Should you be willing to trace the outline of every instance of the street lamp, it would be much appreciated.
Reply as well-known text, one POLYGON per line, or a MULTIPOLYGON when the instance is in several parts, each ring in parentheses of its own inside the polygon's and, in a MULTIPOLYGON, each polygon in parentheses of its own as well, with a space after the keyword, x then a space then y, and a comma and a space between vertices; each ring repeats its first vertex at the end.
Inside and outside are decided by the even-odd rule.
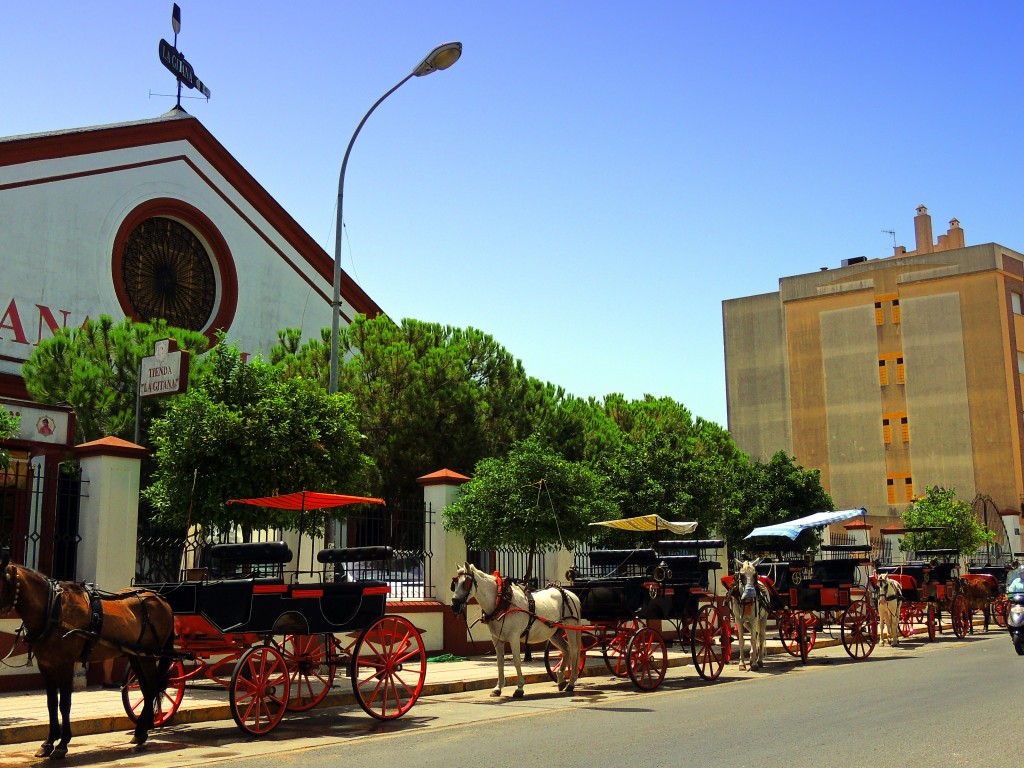
POLYGON ((420 77, 436 71, 447 69, 457 61, 461 55, 463 45, 459 42, 449 42, 441 45, 432 50, 412 71, 377 100, 361 119, 347 146, 340 171, 338 188, 336 234, 333 279, 332 326, 330 364, 329 393, 337 393, 338 386, 339 344, 341 294, 340 296, 343 217, 343 199, 346 168, 353 145, 367 119, 384 100, 413 77, 420 77))

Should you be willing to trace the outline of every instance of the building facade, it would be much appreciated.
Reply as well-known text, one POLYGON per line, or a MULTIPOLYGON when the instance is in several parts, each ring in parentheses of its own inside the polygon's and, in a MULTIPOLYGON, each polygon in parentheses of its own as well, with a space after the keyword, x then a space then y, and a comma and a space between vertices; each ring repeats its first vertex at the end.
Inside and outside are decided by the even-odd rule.
POLYGON ((839 268, 779 279, 779 292, 728 300, 723 305, 729 429, 740 448, 762 460, 783 449, 805 468, 821 469, 822 482, 838 508, 865 507, 875 525, 891 524, 929 485, 953 488, 964 501, 988 496, 1000 513, 1019 512, 1024 494, 1022 376, 1024 372, 1024 254, 995 243, 967 246, 958 221, 953 218, 946 233, 933 240, 931 218, 922 205, 915 216, 916 249, 897 246, 892 257, 847 259, 839 268))
MULTIPOLYGON (((198 121, 179 108, 159 117, 135 122, 0 139, 0 406, 21 416, 21 433, 6 445, 15 459, 8 471, 0 473, 0 547, 12 546, 20 561, 63 577, 77 573, 73 561, 60 568, 60 547, 52 543, 63 528, 69 549, 76 541, 74 503, 59 501, 61 484, 69 475, 60 468, 74 444, 74 415, 67 409, 30 403, 20 369, 37 345, 61 328, 75 327, 102 314, 138 320, 165 319, 171 324, 204 333, 212 341, 221 330, 246 353, 267 353, 277 342, 279 329, 302 328, 306 339, 331 325, 334 261, 198 121)), ((360 313, 375 317, 381 310, 352 279, 341 273, 342 324, 360 313)))

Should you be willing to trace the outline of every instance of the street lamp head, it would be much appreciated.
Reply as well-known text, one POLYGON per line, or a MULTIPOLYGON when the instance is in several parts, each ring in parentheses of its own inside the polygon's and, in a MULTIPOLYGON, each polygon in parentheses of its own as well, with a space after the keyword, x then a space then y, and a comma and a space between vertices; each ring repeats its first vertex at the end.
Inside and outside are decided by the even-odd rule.
POLYGON ((450 42, 441 45, 432 50, 418 66, 414 69, 412 74, 418 77, 426 75, 435 71, 447 69, 451 66, 460 58, 462 51, 462 44, 458 42, 450 42))

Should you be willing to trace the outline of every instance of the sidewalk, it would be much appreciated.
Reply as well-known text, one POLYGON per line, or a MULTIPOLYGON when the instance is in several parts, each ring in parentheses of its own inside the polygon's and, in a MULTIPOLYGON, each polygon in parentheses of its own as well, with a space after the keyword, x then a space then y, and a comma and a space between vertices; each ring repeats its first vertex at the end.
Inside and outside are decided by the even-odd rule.
MULTIPOLYGON (((42 741, 48 733, 48 717, 45 692, 39 690, 0 693, 0 745, 42 741)), ((75 691, 72 700, 72 725, 75 736, 133 730, 134 725, 124 712, 120 690, 91 686, 84 690, 75 691)), ((446 695, 493 688, 496 681, 496 664, 493 654, 458 661, 428 662, 425 682, 421 696, 446 695)), ((174 724, 191 723, 231 719, 228 689, 205 681, 186 686, 183 700, 173 719, 174 724)), ((340 670, 332 692, 319 707, 355 705, 356 701, 349 682, 340 670)), ((526 684, 549 681, 541 652, 534 650, 532 662, 522 662, 526 684)), ((694 675, 690 652, 671 645, 668 649, 668 667, 688 666, 694 675)), ((609 674, 600 653, 588 654, 584 676, 605 676, 609 674)), ((506 654, 506 686, 502 694, 511 695, 516 686, 515 668, 510 654, 506 654)), ((837 645, 841 642, 826 635, 818 637, 815 649, 837 645)), ((782 644, 768 637, 767 654, 785 654, 782 644)), ((734 658, 723 671, 723 675, 738 673, 734 658)))

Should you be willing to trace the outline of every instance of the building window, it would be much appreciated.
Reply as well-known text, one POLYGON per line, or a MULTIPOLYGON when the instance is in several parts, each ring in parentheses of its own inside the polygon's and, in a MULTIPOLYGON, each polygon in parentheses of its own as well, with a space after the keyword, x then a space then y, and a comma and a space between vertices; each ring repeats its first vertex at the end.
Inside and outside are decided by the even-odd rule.
POLYGON ((1018 350, 1017 354, 1018 364, 1018 371, 1020 374, 1024 374, 1024 352, 1018 350))
POLYGON ((883 428, 883 440, 885 445, 891 444, 891 429, 890 422, 888 418, 884 418, 882 422, 883 428))
POLYGON ((896 357, 896 379, 898 384, 905 384, 905 376, 904 361, 902 357, 896 357))
POLYGON ((894 299, 892 303, 892 315, 894 324, 900 324, 901 315, 899 301, 899 299, 894 299))
POLYGON ((885 386, 888 384, 888 380, 886 362, 883 358, 882 360, 879 360, 879 378, 881 386, 885 386))
POLYGON ((1014 313, 1019 315, 1024 314, 1024 309, 1022 309, 1022 295, 1015 292, 1010 292, 1012 308, 1014 313))
POLYGON ((908 417, 901 417, 900 424, 901 422, 901 436, 904 443, 909 443, 909 430, 908 417))
POLYGON ((908 502, 913 502, 914 498, 912 480, 909 476, 905 480, 905 500, 908 502))
POLYGON ((887 500, 889 504, 895 504, 895 486, 894 479, 888 477, 887 482, 887 500))
POLYGON ((884 320, 883 315, 882 302, 875 302, 875 321, 877 326, 883 325, 884 320))

